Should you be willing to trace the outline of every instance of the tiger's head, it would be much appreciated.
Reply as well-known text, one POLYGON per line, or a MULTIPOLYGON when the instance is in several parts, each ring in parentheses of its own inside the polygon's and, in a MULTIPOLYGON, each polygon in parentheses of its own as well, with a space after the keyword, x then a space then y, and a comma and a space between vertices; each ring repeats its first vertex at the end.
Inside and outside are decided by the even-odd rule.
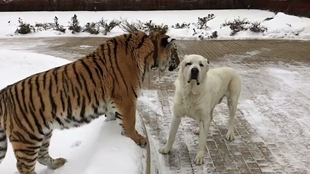
POLYGON ((176 40, 167 35, 163 34, 161 34, 158 32, 150 32, 149 35, 153 43, 154 47, 154 56, 153 54, 154 64, 150 67, 154 70, 158 69, 159 67, 160 71, 164 71, 168 68, 169 71, 172 71, 176 69, 180 63, 180 61, 177 52, 177 46, 175 42, 176 40))

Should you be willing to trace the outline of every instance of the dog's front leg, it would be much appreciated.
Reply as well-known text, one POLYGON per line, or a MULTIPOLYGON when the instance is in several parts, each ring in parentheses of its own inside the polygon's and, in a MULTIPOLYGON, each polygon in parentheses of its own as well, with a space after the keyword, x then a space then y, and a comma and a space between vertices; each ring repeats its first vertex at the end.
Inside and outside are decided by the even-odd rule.
POLYGON ((207 116, 204 120, 200 120, 199 123, 199 136, 198 151, 195 159, 195 163, 199 165, 204 164, 205 162, 205 157, 206 141, 210 125, 211 120, 210 116, 207 116))
MULTIPOLYGON (((194 130, 194 134, 199 135, 200 130, 199 127, 195 129, 194 130)), ((213 120, 213 110, 215 109, 212 109, 210 113, 210 119, 211 117, 210 122, 213 120)), ((207 135, 206 134, 206 136, 207 136, 207 135)))
POLYGON ((158 150, 159 152, 160 153, 165 154, 169 153, 171 149, 174 142, 176 133, 178 129, 179 125, 181 121, 181 117, 177 116, 174 115, 172 118, 170 127, 170 131, 169 134, 168 139, 165 145, 158 150))

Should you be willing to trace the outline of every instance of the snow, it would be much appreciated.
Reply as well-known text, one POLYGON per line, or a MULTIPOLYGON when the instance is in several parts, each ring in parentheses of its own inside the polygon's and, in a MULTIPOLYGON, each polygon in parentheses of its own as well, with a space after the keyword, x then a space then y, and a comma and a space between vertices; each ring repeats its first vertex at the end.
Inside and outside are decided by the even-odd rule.
POLYGON ((306 40, 310 40, 310 19, 308 18, 289 15, 280 12, 276 14, 270 11, 258 10, 185 10, 183 11, 108 11, 92 12, 88 11, 54 12, 1 12, 0 19, 0 37, 63 37, 67 36, 80 37, 110 37, 124 33, 119 27, 115 27, 112 31, 105 36, 101 34, 95 35, 91 35, 87 33, 71 34, 71 32, 67 30, 65 34, 63 34, 53 30, 41 31, 32 34, 22 35, 13 34, 17 28, 19 16, 25 22, 34 25, 37 23, 53 23, 55 15, 58 17, 60 25, 68 26, 68 23, 73 15, 76 14, 82 27, 88 22, 97 22, 103 18, 109 21, 115 19, 126 19, 130 22, 135 22, 138 20, 145 22, 151 20, 155 23, 168 25, 170 28, 167 34, 179 39, 197 39, 200 34, 206 38, 213 32, 217 31, 218 35, 218 39, 285 39, 306 40), (267 31, 263 33, 254 33, 250 31, 241 31, 234 36, 230 36, 231 30, 229 27, 221 27, 222 24, 228 21, 239 19, 246 19, 251 22, 261 22, 262 26, 267 27, 267 31), (193 28, 197 28, 193 25, 187 29, 175 29, 170 27, 177 23, 197 23, 199 17, 203 17, 212 13, 215 15, 214 19, 208 22, 209 29, 205 30, 196 30, 198 34, 193 36, 194 33, 193 28), (273 20, 265 20, 266 18, 270 18, 273 17, 273 20))
MULTIPOLYGON (((244 100, 241 100, 239 107, 249 123, 251 124, 256 131, 265 141, 265 143, 275 144, 282 149, 283 157, 276 151, 271 150, 274 156, 275 160, 283 166, 292 165, 297 168, 303 168, 309 158, 309 140, 310 134, 309 123, 309 101, 310 95, 309 73, 310 67, 290 66, 291 67, 273 66, 266 67, 261 67, 259 72, 263 76, 267 77, 263 83, 266 85, 265 90, 268 94, 259 94, 261 91, 253 93, 253 98, 248 98, 244 100), (273 85, 273 88, 269 88, 268 85, 273 85), (281 144, 280 142, 286 142, 281 144)), ((247 75, 254 73, 247 71, 247 75)))
MULTIPOLYGON (((66 158, 68 161, 64 166, 54 171, 49 169, 37 163, 35 171, 39 174, 100 174, 104 172, 106 174, 138 174, 143 173, 145 169, 146 155, 145 149, 139 147, 129 138, 121 135, 121 128, 116 121, 105 122, 105 116, 102 117, 85 126, 64 131, 54 130, 53 136, 51 140, 50 153, 53 158, 61 157, 66 158)), ((0 50, 0 88, 22 79, 29 75, 71 62, 70 61, 56 57, 22 51, 0 50)), ((6 157, 0 166, 0 173, 13 174, 17 173, 16 162, 10 142, 6 157)), ((142 133, 142 129, 138 113, 137 114, 137 130, 142 133)))

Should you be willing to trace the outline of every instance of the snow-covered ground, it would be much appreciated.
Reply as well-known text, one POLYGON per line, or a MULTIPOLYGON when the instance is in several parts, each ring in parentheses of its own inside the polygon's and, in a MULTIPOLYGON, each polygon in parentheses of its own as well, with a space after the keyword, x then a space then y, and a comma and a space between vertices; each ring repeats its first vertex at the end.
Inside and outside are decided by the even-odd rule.
MULTIPOLYGON (((33 34, 20 35, 18 36, 14 33, 18 26, 18 20, 19 16, 24 22, 34 25, 37 23, 53 23, 56 15, 58 18, 58 23, 68 28, 69 22, 74 14, 76 14, 81 26, 85 26, 86 23, 97 22, 103 18, 106 20, 110 21, 114 19, 126 19, 130 22, 135 22, 138 20, 145 22, 151 20, 156 24, 164 24, 169 26, 168 34, 179 39, 197 39, 199 35, 206 37, 211 35, 212 32, 217 31, 218 39, 287 39, 310 40, 310 19, 308 18, 294 16, 281 13, 276 14, 272 12, 260 10, 190 10, 185 11, 114 11, 92 12, 73 11, 67 12, 0 12, 0 37, 50 37, 73 36, 84 37, 91 36, 87 33, 71 34, 71 32, 67 30, 65 34, 52 30, 40 31, 33 34), (234 36, 230 36, 231 30, 228 26, 222 27, 220 26, 224 23, 238 18, 247 20, 250 22, 261 22, 261 25, 267 28, 267 31, 260 33, 254 33, 248 30, 246 31, 241 31, 234 36), (195 25, 191 25, 190 28, 176 29, 171 27, 172 25, 186 23, 197 23, 199 17, 204 17, 209 15, 207 14, 214 14, 215 18, 207 23, 208 29, 204 30, 200 30, 196 29, 197 34, 193 36, 195 25), (274 18, 270 20, 264 20, 267 18, 274 18)), ((111 37, 125 32, 117 26, 112 31, 105 36, 103 34, 91 35, 95 37, 111 37)))
MULTIPOLYGON (((130 139, 121 135, 121 128, 115 121, 105 122, 104 116, 83 127, 63 131, 55 130, 51 142, 50 151, 52 157, 62 157, 67 159, 68 161, 64 166, 54 171, 49 169, 37 163, 36 170, 38 174, 119 174, 139 174, 144 173, 146 158, 146 150, 139 147, 130 139)), ((22 79, 29 75, 68 63, 68 60, 42 54, 32 53, 22 51, 0 50, 0 88, 22 79)), ((16 162, 10 143, 7 154, 7 156, 0 165, 0 174, 13 174, 17 173, 16 162)), ((141 121, 137 115, 138 120, 137 129, 142 133, 141 121)))

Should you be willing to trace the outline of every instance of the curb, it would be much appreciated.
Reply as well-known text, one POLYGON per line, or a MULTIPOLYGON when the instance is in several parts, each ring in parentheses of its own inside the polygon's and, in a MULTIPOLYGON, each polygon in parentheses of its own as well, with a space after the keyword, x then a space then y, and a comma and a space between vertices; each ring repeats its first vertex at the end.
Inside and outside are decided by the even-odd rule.
POLYGON ((137 112, 139 116, 143 127, 142 128, 143 132, 147 139, 146 154, 146 167, 145 174, 159 174, 159 170, 157 166, 151 161, 154 161, 154 156, 157 156, 155 155, 151 155, 154 154, 154 148, 150 147, 152 146, 151 144, 150 137, 148 135, 147 131, 143 118, 139 113, 138 110, 137 112))
MULTIPOLYGON (((147 139, 147 143, 146 150, 147 151, 146 155, 146 167, 145 174, 160 174, 158 167, 155 163, 154 161, 156 157, 156 152, 153 151, 157 148, 152 147, 153 145, 152 140, 149 139, 152 138, 148 136, 147 129, 142 115, 138 114, 140 118, 141 122, 143 127, 142 128, 143 132, 147 139)), ((138 113, 138 111, 136 112, 138 113)), ((158 161, 157 159, 156 161, 158 161)))
POLYGON ((147 143, 146 150, 147 151, 146 156, 147 154, 146 159, 146 167, 145 174, 152 174, 151 171, 151 155, 150 144, 148 135, 147 131, 143 118, 139 113, 138 110, 136 110, 136 113, 138 113, 137 115, 139 115, 140 119, 141 122, 143 127, 142 128, 143 132, 147 139, 147 143))

